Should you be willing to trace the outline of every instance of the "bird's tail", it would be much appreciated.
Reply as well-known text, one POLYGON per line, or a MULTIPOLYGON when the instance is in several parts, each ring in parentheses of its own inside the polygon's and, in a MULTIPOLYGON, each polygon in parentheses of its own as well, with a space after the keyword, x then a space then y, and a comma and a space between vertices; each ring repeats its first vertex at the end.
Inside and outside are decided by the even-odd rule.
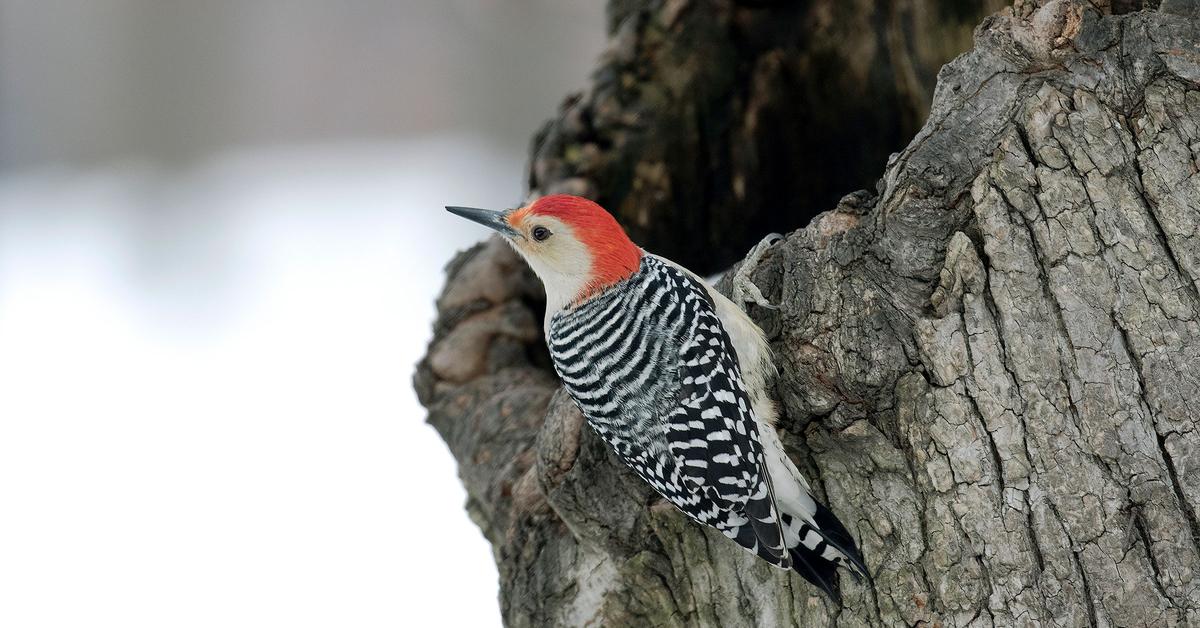
POLYGON ((840 605, 841 599, 838 570, 838 565, 844 565, 856 580, 865 578, 870 582, 869 573, 854 541, 844 526, 830 510, 822 504, 813 500, 816 510, 809 521, 785 512, 781 519, 787 530, 788 546, 793 569, 803 577, 826 593, 831 599, 840 605))

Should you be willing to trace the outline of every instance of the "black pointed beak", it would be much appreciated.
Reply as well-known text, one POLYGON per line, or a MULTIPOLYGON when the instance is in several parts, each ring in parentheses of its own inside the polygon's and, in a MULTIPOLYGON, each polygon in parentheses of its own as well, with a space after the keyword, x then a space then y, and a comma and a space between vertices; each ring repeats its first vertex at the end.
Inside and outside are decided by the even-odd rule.
POLYGON ((518 233, 508 224, 505 218, 507 212, 466 207, 452 206, 445 206, 447 211, 495 230, 506 236, 514 236, 518 233))

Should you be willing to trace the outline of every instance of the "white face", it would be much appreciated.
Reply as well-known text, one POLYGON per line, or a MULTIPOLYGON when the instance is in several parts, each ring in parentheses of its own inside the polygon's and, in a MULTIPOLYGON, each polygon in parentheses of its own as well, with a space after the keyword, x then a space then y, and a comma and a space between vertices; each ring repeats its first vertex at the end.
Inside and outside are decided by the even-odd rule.
POLYGON ((587 248, 575 235, 570 226, 555 218, 547 216, 532 215, 518 211, 509 215, 509 225, 516 233, 505 237, 522 256, 543 282, 547 295, 547 316, 563 308, 575 300, 593 280, 593 267, 591 254, 587 248))

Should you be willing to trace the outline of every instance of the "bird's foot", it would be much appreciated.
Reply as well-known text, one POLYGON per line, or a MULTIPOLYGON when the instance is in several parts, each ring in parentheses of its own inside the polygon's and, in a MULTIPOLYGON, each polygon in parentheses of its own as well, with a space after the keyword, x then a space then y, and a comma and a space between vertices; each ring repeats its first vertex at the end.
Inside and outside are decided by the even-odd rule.
POLYGON ((758 286, 753 282, 751 277, 770 248, 779 241, 783 240, 783 235, 776 233, 771 233, 753 247, 734 275, 732 283, 733 300, 744 309, 747 303, 754 303, 762 307, 773 310, 778 310, 779 306, 770 302, 762 293, 758 286))

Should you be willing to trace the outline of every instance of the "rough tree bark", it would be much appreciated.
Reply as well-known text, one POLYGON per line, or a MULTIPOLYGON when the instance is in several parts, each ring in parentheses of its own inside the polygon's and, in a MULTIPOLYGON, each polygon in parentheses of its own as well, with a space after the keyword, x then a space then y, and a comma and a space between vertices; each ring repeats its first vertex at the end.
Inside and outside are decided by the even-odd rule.
POLYGON ((658 252, 704 273, 725 269, 767 232, 795 230, 847 192, 874 182, 887 157, 915 135, 924 119, 938 68, 969 46, 971 31, 982 17, 998 9, 1004 0, 811 0, 804 2, 769 0, 613 0, 609 5, 611 42, 588 90, 567 100, 559 117, 536 137, 529 186, 544 193, 570 192, 591 197, 619 216, 637 243, 654 244, 658 252))
MULTIPOLYGON (((775 247, 753 277, 781 310, 751 309, 779 354, 783 441, 827 502, 858 539, 877 586, 872 591, 844 578, 845 608, 834 608, 801 579, 772 569, 709 530, 688 523, 615 462, 557 386, 541 343, 541 288, 512 252, 494 239, 457 257, 449 268, 433 342, 416 378, 418 393, 457 459, 470 496, 467 508, 493 544, 500 571, 502 612, 509 625, 783 626, 838 625, 1200 625, 1200 430, 1200 48, 1200 1, 1153 2, 1022 1, 978 26, 972 50, 941 69, 927 122, 905 150, 891 157, 874 191, 853 193, 775 247)), ((671 155, 660 167, 641 166, 646 145, 596 144, 605 172, 633 170, 633 180, 571 173, 562 158, 573 103, 536 146, 532 183, 538 191, 579 188, 611 203, 649 248, 668 248, 673 235, 658 231, 658 215, 718 238, 735 213, 738 181, 773 181, 784 175, 738 149, 737 131, 722 131, 724 157, 671 155), (699 201, 678 188, 711 170, 714 174, 699 201), (706 212, 691 224, 684 216, 693 201, 706 212), (675 184, 652 188, 664 176, 675 184)), ((690 35, 671 26, 704 3, 613 2, 614 23, 633 5, 649 20, 664 23, 660 39, 690 35)), ((714 3, 736 21, 760 9, 714 3)), ((686 101, 659 115, 688 118, 686 101)), ((663 119, 651 137, 676 137, 663 119)), ((737 246, 758 235, 730 231, 737 246)), ((734 110, 755 111, 748 97, 734 110)), ((672 86, 671 71, 653 79, 672 86)))

